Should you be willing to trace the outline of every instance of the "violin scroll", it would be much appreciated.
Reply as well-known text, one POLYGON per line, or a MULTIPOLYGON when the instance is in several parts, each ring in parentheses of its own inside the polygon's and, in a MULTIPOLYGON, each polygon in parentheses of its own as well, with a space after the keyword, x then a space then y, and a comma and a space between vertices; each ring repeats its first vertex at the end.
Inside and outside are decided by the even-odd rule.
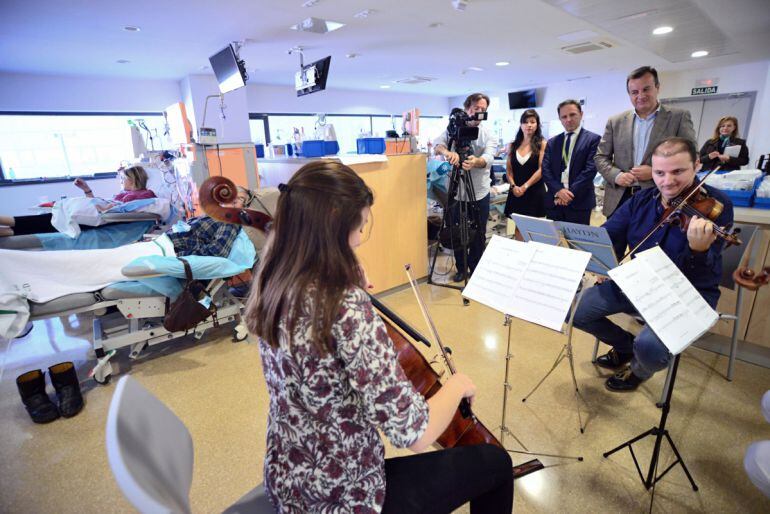
POLYGON ((736 269, 733 274, 734 281, 740 286, 752 291, 756 291, 761 287, 770 283, 770 266, 766 266, 758 273, 745 266, 736 269))
POLYGON ((273 219, 268 215, 256 210, 223 205, 224 204, 233 204, 237 199, 237 188, 231 180, 221 176, 215 176, 207 179, 200 188, 199 193, 200 204, 205 213, 219 221, 253 227, 262 231, 266 232, 273 219))

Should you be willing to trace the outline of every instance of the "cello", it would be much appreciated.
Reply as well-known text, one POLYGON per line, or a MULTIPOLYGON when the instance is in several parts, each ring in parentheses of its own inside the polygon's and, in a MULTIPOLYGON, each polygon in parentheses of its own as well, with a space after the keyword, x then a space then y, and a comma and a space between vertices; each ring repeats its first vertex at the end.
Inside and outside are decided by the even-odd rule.
MULTIPOLYGON (((370 295, 373 306, 379 311, 397 355, 398 362, 417 391, 425 397, 430 398, 442 387, 441 377, 405 334, 409 335, 414 340, 430 346, 430 342, 374 297, 370 295)), ((199 190, 200 204, 208 216, 220 221, 250 226, 266 232, 270 229, 271 217, 258 211, 223 206, 222 203, 231 203, 236 196, 236 187, 230 180, 220 176, 215 176, 206 180, 199 190)), ((502 448, 502 444, 497 439, 474 415, 466 402, 457 409, 449 425, 436 441, 437 445, 443 448, 480 444, 492 444, 502 448)), ((539 460, 535 459, 513 467, 514 479, 544 468, 539 460)), ((445 361, 453 372, 451 361, 445 353, 445 361)))

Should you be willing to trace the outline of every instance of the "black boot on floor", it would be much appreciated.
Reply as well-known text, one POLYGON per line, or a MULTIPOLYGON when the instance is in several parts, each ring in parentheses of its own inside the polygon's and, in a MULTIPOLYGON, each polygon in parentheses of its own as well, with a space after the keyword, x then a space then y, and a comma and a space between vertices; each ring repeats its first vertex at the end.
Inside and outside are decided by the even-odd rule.
POLYGON ((59 410, 62 416, 67 418, 77 415, 82 409, 84 404, 80 389, 77 375, 72 362, 63 362, 50 367, 49 370, 51 381, 56 391, 59 402, 59 410))
POLYGON ((608 353, 597 358, 596 363, 599 366, 609 369, 620 369, 629 363, 633 359, 633 354, 625 354, 617 352, 615 349, 610 349, 608 353))
POLYGON ((55 420, 59 417, 59 412, 57 408, 47 395, 45 389, 45 380, 44 373, 38 369, 20 375, 16 380, 17 386, 23 403, 34 423, 48 423, 55 420))

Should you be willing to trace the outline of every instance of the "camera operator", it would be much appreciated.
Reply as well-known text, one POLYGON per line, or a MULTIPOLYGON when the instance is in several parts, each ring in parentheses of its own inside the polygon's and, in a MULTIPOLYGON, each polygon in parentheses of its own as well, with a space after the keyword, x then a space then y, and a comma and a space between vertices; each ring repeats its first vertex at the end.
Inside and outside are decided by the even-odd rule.
POLYGON ((466 122, 468 127, 479 127, 478 139, 470 141, 469 155, 461 162, 459 153, 448 148, 450 136, 446 130, 433 143, 437 155, 443 155, 450 164, 460 167, 464 173, 470 173, 474 197, 470 199, 461 182, 456 198, 450 200, 450 216, 452 226, 458 223, 460 203, 465 203, 466 212, 476 215, 474 221, 477 229, 465 255, 464 249, 458 245, 454 245, 455 259, 458 271, 452 279, 456 282, 463 281, 466 269, 472 273, 479 261, 484 250, 486 227, 490 206, 490 184, 489 173, 497 147, 496 141, 489 133, 477 118, 478 113, 485 113, 489 105, 489 97, 481 93, 475 93, 468 96, 463 105, 465 112, 471 120, 466 122))

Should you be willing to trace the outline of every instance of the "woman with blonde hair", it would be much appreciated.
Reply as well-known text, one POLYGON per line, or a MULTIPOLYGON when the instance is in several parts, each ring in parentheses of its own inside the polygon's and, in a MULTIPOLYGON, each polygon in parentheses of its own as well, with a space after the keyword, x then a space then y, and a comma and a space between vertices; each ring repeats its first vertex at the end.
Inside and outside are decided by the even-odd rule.
MULTIPOLYGON (((121 191, 112 198, 112 202, 127 202, 135 200, 156 198, 155 193, 147 188, 148 175, 142 166, 137 165, 126 168, 120 168, 116 174, 121 184, 121 191)), ((7 236, 46 233, 52 233, 57 231, 51 223, 52 215, 49 213, 36 215, 20 216, 0 216, 0 237, 7 236)), ((93 192, 87 182, 83 178, 78 178, 72 183, 84 192, 86 197, 94 198, 93 192)), ((89 230, 97 227, 81 225, 81 230, 89 230)), ((105 210, 113 206, 111 205, 96 207, 100 210, 105 210)))
POLYGON ((739 129, 737 117, 731 116, 724 116, 719 121, 714 131, 713 137, 705 142, 700 151, 700 158, 703 170, 711 170, 719 166, 721 171, 731 171, 739 169, 742 166, 748 164, 749 160, 748 150, 745 140, 739 138, 739 129), (737 157, 727 155, 726 149, 734 146, 740 146, 739 152, 737 157))

